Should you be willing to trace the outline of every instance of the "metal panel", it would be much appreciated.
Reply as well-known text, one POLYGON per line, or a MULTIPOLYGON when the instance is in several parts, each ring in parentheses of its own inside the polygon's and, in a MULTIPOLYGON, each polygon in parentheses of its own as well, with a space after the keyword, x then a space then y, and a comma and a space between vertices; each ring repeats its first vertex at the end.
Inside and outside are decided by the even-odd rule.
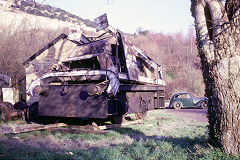
POLYGON ((15 103, 14 98, 14 93, 13 88, 2 88, 3 98, 3 102, 9 102, 13 104, 15 103))
POLYGON ((100 16, 95 19, 94 20, 94 21, 97 26, 96 32, 97 30, 97 32, 101 30, 103 30, 109 26, 106 12, 105 14, 104 14, 100 16))
POLYGON ((40 96, 39 105, 39 115, 41 116, 45 116, 68 117, 77 117, 82 118, 86 117, 91 118, 107 118, 108 107, 107 100, 107 96, 104 92, 102 95, 95 95, 97 94, 90 96, 88 93, 88 88, 92 85, 66 85, 58 86, 50 85, 48 89, 44 94, 40 96))
POLYGON ((165 87, 157 85, 129 85, 125 84, 127 85, 120 85, 119 90, 122 91, 156 91, 160 90, 164 91, 165 89, 165 87))
POLYGON ((154 108, 154 92, 127 92, 126 94, 128 110, 128 113, 133 113, 142 112, 144 110, 153 110, 154 108))

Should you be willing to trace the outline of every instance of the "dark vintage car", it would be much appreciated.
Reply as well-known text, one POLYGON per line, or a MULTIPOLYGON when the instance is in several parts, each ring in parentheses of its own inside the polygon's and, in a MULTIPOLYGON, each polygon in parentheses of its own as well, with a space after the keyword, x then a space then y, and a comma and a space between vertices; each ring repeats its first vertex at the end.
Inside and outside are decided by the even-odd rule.
POLYGON ((207 106, 208 99, 205 97, 192 97, 194 96, 190 93, 177 93, 173 95, 170 101, 169 107, 171 108, 178 109, 190 107, 195 107, 206 108, 207 106))

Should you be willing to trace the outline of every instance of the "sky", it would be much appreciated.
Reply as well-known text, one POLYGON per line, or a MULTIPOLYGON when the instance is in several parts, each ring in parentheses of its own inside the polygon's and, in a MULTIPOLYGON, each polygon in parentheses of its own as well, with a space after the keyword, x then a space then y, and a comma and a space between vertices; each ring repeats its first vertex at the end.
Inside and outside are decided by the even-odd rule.
POLYGON ((109 24, 115 28, 117 28, 124 32, 129 33, 134 33, 140 27, 144 30, 148 30, 153 32, 170 33, 177 33, 181 32, 186 35, 190 27, 193 27, 193 18, 191 17, 190 6, 191 5, 190 0, 44 0, 35 0, 38 2, 43 2, 43 4, 47 4, 63 9, 84 19, 88 19, 93 21, 95 18, 107 12, 108 20, 109 24))

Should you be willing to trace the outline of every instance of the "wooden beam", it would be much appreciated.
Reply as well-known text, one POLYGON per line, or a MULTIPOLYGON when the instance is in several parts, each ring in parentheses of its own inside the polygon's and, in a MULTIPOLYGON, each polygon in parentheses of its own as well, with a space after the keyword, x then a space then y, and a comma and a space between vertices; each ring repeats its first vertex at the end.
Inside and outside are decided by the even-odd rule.
POLYGON ((34 126, 21 128, 13 129, 12 131, 2 132, 2 134, 15 134, 29 132, 41 130, 45 130, 51 128, 63 127, 67 126, 67 124, 61 123, 57 123, 57 124, 41 125, 34 126))
POLYGON ((142 124, 143 122, 143 120, 138 120, 134 121, 131 121, 125 122, 121 124, 114 124, 110 125, 98 126, 97 128, 100 130, 104 130, 112 128, 116 128, 124 126, 126 126, 134 124, 142 124))

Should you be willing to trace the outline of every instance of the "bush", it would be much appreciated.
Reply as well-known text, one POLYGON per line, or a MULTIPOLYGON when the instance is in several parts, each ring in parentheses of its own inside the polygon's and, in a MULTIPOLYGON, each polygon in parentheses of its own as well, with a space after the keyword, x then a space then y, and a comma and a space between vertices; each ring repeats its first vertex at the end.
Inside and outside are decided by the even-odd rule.
POLYGON ((203 82, 202 73, 199 66, 200 60, 197 54, 197 50, 196 45, 192 42, 194 42, 195 38, 191 31, 190 31, 188 35, 184 36, 180 33, 170 34, 172 35, 166 35, 159 33, 152 33, 146 30, 139 28, 134 36, 132 36, 132 42, 137 46, 145 50, 147 54, 159 64, 163 66, 164 70, 164 80, 167 84, 166 89, 166 98, 169 99, 174 93, 179 92, 191 92, 197 96, 204 96, 204 90, 205 86, 203 82))

